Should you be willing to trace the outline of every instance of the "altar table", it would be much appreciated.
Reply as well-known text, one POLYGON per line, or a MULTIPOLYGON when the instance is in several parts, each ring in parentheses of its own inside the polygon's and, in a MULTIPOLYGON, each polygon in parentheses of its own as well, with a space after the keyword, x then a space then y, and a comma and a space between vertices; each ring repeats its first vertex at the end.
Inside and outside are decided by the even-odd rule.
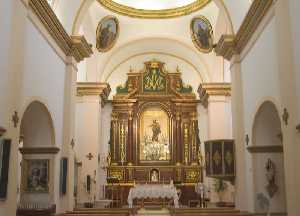
POLYGON ((173 198, 175 208, 179 208, 178 200, 179 200, 176 189, 173 184, 167 185, 146 184, 144 185, 137 185, 134 187, 130 189, 127 201, 128 201, 129 207, 132 208, 133 206, 133 201, 135 198, 139 199, 144 198, 142 199, 151 198, 173 198))

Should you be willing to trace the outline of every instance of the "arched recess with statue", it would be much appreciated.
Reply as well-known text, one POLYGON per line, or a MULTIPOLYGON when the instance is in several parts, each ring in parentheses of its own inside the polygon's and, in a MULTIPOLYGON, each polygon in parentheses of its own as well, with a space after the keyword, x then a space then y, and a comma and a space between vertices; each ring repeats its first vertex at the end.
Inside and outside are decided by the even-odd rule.
POLYGON ((265 101, 260 106, 255 116, 252 135, 252 143, 251 147, 248 147, 248 151, 252 154, 253 166, 253 171, 254 205, 255 203, 254 210, 258 213, 276 213, 285 214, 287 210, 286 203, 285 177, 284 170, 284 161, 282 139, 285 139, 282 135, 281 122, 278 111, 274 103, 270 101, 265 101))
POLYGON ((47 107, 42 103, 38 101, 34 101, 29 104, 24 113, 21 120, 20 131, 20 151, 18 161, 19 159, 20 165, 18 174, 19 192, 19 203, 24 206, 19 206, 20 209, 27 205, 39 205, 39 208, 55 208, 55 197, 58 193, 55 187, 55 183, 57 180, 54 174, 55 172, 55 164, 56 154, 59 150, 59 148, 55 147, 55 136, 54 127, 51 115, 47 107))

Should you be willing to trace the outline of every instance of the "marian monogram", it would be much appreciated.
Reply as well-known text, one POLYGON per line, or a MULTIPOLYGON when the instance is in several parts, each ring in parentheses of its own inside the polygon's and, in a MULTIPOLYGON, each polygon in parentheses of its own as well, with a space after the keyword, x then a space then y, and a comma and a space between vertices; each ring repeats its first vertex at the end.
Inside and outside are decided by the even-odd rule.
POLYGON ((146 72, 143 78, 144 82, 143 88, 144 92, 162 92, 166 90, 166 81, 165 74, 163 71, 163 64, 159 62, 153 61, 151 62, 147 62, 146 65, 146 72))

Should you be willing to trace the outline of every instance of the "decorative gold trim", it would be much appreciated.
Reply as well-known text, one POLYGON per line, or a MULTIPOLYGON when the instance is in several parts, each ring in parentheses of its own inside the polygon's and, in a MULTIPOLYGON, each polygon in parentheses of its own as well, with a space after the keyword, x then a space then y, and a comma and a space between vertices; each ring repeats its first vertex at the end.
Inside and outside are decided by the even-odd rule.
POLYGON ((98 94, 101 98, 101 102, 103 106, 108 100, 109 95, 111 91, 110 85, 107 83, 89 82, 78 82, 77 85, 77 96, 91 96, 93 95, 98 96, 98 94))
POLYGON ((209 96, 211 95, 226 96, 231 96, 231 84, 229 83, 203 83, 202 86, 202 88, 204 88, 209 96))
POLYGON ((220 39, 215 48, 215 52, 217 55, 218 56, 223 56, 225 59, 230 60, 235 53, 234 46, 235 48, 235 36, 233 35, 222 35, 220 39))
POLYGON ((193 18, 190 23, 190 32, 192 40, 193 43, 196 48, 201 52, 206 53, 210 53, 213 49, 213 29, 211 24, 209 20, 204 16, 200 15, 193 18), (210 44, 210 48, 208 49, 204 49, 200 47, 198 43, 198 39, 193 30, 193 26, 194 22, 196 19, 200 19, 207 24, 208 28, 209 26, 210 36, 211 36, 209 40, 210 44))
POLYGON ((247 147, 247 150, 251 153, 282 153, 283 151, 283 146, 279 145, 271 145, 269 146, 251 146, 247 147))
POLYGON ((120 27, 118 19, 114 16, 112 16, 108 15, 101 19, 99 23, 98 24, 96 32, 96 47, 99 52, 106 52, 110 50, 116 43, 118 39, 120 30, 120 27), (99 32, 101 24, 106 21, 110 19, 113 19, 115 21, 116 25, 116 36, 114 40, 109 46, 104 49, 100 48, 98 42, 98 38, 100 37, 99 32))
POLYGON ((198 92, 200 100, 200 102, 206 109, 208 105, 208 100, 209 96, 213 95, 216 96, 231 96, 231 84, 229 83, 203 83, 199 85, 198 92))
POLYGON ((201 105, 202 104, 206 109, 208 106, 208 101, 209 95, 206 90, 207 89, 203 88, 202 84, 200 84, 197 91, 199 95, 201 105))
POLYGON ((242 23, 241 27, 240 27, 236 36, 232 35, 223 35, 220 39, 215 49, 216 54, 224 57, 225 59, 230 60, 233 56, 236 53, 240 54, 246 46, 250 40, 258 26, 262 21, 265 16, 273 4, 274 0, 263 0, 265 1, 258 0, 254 0, 247 14, 242 23))
POLYGON ((138 9, 120 4, 117 3, 111 0, 97 0, 103 7, 121 15, 137 18, 152 19, 175 18, 173 17, 185 16, 199 10, 212 1, 210 0, 197 0, 194 2, 185 6, 175 8, 159 10, 152 10, 138 9))
POLYGON ((189 124, 185 123, 183 128, 184 136, 184 161, 186 165, 188 164, 189 160, 189 130, 188 125, 189 124))
POLYGON ((20 152, 23 154, 56 154, 61 150, 57 147, 32 147, 30 148, 26 147, 22 147, 24 148, 19 148, 20 152))
POLYGON ((6 129, 5 128, 0 126, 0 137, 1 137, 6 133, 6 129))
POLYGON ((85 59, 86 58, 90 57, 93 53, 92 49, 92 45, 87 42, 84 36, 78 35, 72 35, 71 37, 73 44, 73 51, 72 55, 73 55, 77 62, 79 62, 85 59))
POLYGON ((70 37, 62 25, 49 4, 45 1, 37 0, 29 0, 29 6, 36 15, 54 40, 64 53, 67 56, 73 56, 77 62, 81 61, 85 58, 90 56, 92 54, 92 50, 90 46, 85 39, 84 36, 74 36, 70 37))

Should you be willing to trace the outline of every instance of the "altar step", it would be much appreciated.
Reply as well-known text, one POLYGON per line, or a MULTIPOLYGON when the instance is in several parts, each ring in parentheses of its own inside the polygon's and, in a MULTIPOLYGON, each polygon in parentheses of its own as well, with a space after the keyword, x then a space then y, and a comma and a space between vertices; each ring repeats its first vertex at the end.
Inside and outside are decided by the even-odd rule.
MULTIPOLYGON (((230 208, 204 208, 206 209, 200 208, 185 208, 173 209, 175 208, 168 209, 162 208, 164 209, 151 209, 147 208, 145 209, 141 209, 134 213, 135 216, 253 216, 253 214, 242 212, 238 210, 230 208)), ((128 216, 133 215, 135 209, 121 208, 102 208, 104 209, 96 208, 78 208, 73 210, 75 211, 65 213, 64 216, 128 216)))
POLYGON ((132 215, 133 210, 132 209, 124 208, 75 208, 74 211, 70 212, 66 212, 63 216, 128 216, 132 215))
POLYGON ((180 208, 176 209, 171 209, 171 215, 174 216, 253 216, 253 214, 245 212, 242 212, 238 210, 231 208, 180 208))
POLYGON ((139 210, 138 209, 136 216, 171 216, 170 212, 169 210, 165 208, 159 209, 153 209, 143 208, 139 210))

